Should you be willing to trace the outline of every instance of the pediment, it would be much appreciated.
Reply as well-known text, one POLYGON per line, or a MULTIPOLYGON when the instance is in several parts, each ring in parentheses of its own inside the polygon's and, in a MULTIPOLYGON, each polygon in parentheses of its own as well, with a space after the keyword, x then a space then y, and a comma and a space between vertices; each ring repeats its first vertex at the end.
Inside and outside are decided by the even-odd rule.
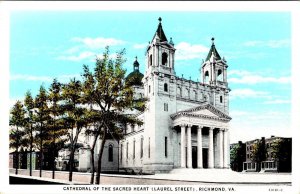
POLYGON ((208 118, 215 119, 227 120, 231 120, 231 117, 221 111, 217 109, 213 106, 207 103, 206 103, 197 107, 191 108, 186 110, 180 111, 176 113, 171 115, 171 118, 174 119, 179 116, 183 116, 198 117, 208 118))

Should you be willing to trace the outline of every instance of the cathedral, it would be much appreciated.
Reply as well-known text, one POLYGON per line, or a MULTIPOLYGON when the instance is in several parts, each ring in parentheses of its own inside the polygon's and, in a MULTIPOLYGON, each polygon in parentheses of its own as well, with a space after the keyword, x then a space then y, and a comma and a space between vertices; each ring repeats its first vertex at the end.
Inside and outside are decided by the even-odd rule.
POLYGON ((140 65, 137 59, 133 64, 133 71, 127 76, 127 80, 134 88, 136 97, 144 97, 148 99, 145 112, 132 111, 125 114, 133 114, 145 123, 141 126, 135 125, 127 125, 123 139, 119 141, 118 166, 119 169, 130 169, 139 172, 152 173, 169 172, 173 169, 180 168, 229 168, 229 123, 231 119, 229 115, 229 90, 227 79, 227 70, 228 66, 226 60, 219 55, 214 42, 214 38, 212 38, 212 44, 205 60, 202 61, 201 68, 200 82, 192 81, 176 75, 174 67, 176 50, 172 38, 168 40, 163 30, 161 17, 151 42, 147 45, 146 55, 145 71, 143 75, 139 70, 140 65))
MULTIPOLYGON (((212 44, 206 58, 201 65, 200 83, 176 75, 174 67, 176 50, 172 39, 168 40, 163 30, 161 17, 159 23, 152 40, 147 47, 146 53, 145 74, 141 73, 139 69, 140 64, 136 58, 133 64, 133 70, 126 78, 126 82, 134 88, 135 98, 148 98, 145 112, 133 111, 127 111, 123 114, 130 114, 143 121, 143 125, 127 125, 124 131, 124 138, 118 141, 112 139, 106 141, 102 157, 102 172, 123 170, 128 172, 151 173, 169 172, 177 168, 229 168, 230 163, 229 140, 229 123, 231 119, 229 115, 229 91, 227 80, 227 63, 225 59, 220 57, 212 37, 212 44)), ((91 170, 90 139, 87 135, 83 145, 75 154, 76 167, 78 171, 86 172, 91 170)), ((61 149, 57 161, 57 168, 63 170, 65 165, 68 161, 68 150, 61 149)), ((99 149, 100 142, 95 149, 95 159, 99 149)))

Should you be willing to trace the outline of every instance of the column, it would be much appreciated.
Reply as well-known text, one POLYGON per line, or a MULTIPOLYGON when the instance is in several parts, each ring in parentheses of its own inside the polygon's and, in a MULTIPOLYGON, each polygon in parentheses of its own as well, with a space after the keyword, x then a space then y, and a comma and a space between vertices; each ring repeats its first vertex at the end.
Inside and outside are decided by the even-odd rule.
POLYGON ((228 143, 229 145, 228 138, 228 129, 224 129, 223 131, 224 135, 223 134, 224 144, 223 142, 224 146, 224 154, 223 152, 224 156, 224 162, 223 160, 224 166, 222 167, 226 168, 229 168, 228 159, 229 154, 228 151, 229 146, 228 143))
POLYGON ((187 131, 187 166, 188 168, 192 168, 192 147, 191 132, 191 127, 193 126, 189 125, 188 124, 187 131))
POLYGON ((219 129, 219 133, 218 131, 219 135, 219 167, 222 168, 224 167, 223 156, 224 158, 223 152, 224 148, 223 139, 223 129, 219 129))
POLYGON ((181 125, 181 166, 182 168, 186 168, 186 157, 185 148, 186 144, 185 139, 186 138, 185 133, 185 125, 181 125))
POLYGON ((213 129, 211 126, 209 129, 209 143, 208 158, 208 168, 214 168, 214 152, 213 137, 213 129))
POLYGON ((197 141, 197 167, 199 168, 203 168, 203 164, 202 149, 202 128, 203 128, 202 126, 198 126, 197 141))

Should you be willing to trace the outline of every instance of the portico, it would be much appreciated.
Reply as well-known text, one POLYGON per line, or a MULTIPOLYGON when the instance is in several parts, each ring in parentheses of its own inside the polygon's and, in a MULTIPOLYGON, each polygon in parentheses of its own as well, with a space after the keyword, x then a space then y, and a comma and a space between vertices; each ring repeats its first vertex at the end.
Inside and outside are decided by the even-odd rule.
POLYGON ((228 123, 231 118, 225 114, 215 108, 209 104, 204 104, 194 108, 183 111, 178 112, 175 114, 171 115, 173 122, 173 126, 174 128, 180 136, 180 160, 181 168, 229 168, 229 152, 228 129, 228 123))

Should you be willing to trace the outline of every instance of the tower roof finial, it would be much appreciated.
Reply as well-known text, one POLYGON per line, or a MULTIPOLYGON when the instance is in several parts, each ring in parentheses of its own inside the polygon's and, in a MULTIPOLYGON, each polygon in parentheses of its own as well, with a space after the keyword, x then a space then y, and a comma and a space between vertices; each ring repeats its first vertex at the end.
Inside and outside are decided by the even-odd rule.
POLYGON ((160 16, 158 19, 159 23, 161 23, 162 19, 160 16))
POLYGON ((214 45, 214 42, 215 38, 213 37, 211 38, 212 42, 212 45, 214 45))

